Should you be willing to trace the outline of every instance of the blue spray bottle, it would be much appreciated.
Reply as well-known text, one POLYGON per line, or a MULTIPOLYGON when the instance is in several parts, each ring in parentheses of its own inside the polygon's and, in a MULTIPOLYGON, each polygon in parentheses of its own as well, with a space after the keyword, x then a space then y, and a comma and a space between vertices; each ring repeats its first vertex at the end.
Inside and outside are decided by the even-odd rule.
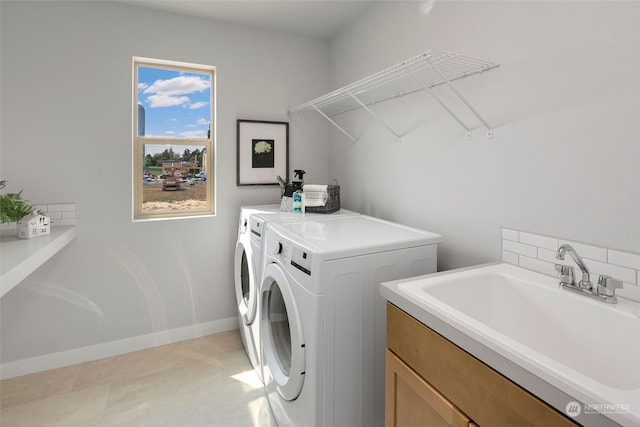
POLYGON ((303 177, 306 172, 303 170, 294 170, 294 176, 300 180, 298 181, 292 181, 296 189, 293 194, 293 211, 303 213, 305 212, 305 203, 303 189, 303 177))

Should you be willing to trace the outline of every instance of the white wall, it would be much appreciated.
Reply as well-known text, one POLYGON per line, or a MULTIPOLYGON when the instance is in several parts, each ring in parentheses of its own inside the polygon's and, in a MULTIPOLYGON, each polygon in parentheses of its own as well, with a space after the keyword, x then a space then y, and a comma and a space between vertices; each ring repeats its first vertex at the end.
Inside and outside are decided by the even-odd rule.
POLYGON ((336 177, 342 185, 342 199, 346 207, 444 234, 444 242, 439 253, 439 269, 444 269, 500 260, 500 226, 640 253, 640 14, 640 2, 612 2, 438 1, 429 16, 419 14, 420 2, 403 1, 381 3, 331 43, 331 87, 338 88, 430 49, 450 51, 502 64, 498 69, 457 82, 456 86, 495 128, 493 139, 486 139, 482 127, 476 127, 472 141, 466 141, 464 130, 424 92, 373 107, 392 127, 407 132, 399 146, 389 132, 360 111, 339 116, 337 120, 361 139, 354 145, 337 131, 331 131, 330 177, 336 177))
POLYGON ((1 174, 34 203, 78 202, 78 239, 1 299, 1 361, 6 363, 82 348, 143 336, 152 342, 165 331, 200 325, 228 328, 234 322, 233 258, 240 205, 280 202, 278 187, 236 188, 236 118, 290 121, 290 168, 304 168, 315 182, 327 181, 328 130, 322 122, 302 118, 294 121, 287 117, 288 108, 328 90, 328 43, 164 13, 108 2, 1 2, 1 83, 2 87, 1 174), (140 223, 131 222, 132 55, 217 66, 217 217, 140 223))
POLYGON ((74 242, 1 299, 1 361, 5 364, 90 346, 107 351, 110 343, 145 336, 148 344, 166 331, 206 324, 227 325, 234 319, 232 260, 239 205, 277 202, 278 188, 239 188, 235 186, 236 118, 291 121, 291 167, 307 169, 309 181, 322 182, 336 178, 342 183, 342 206, 444 234, 445 241, 439 252, 440 270, 500 259, 501 226, 640 253, 640 70, 640 2, 486 2, 438 1, 429 16, 419 15, 420 2, 381 2, 329 45, 322 42, 141 9, 110 2, 1 2, 1 177, 24 189, 25 196, 37 203, 78 202, 79 237, 74 242), (218 69, 217 217, 142 223, 131 223, 131 56, 140 56, 216 65, 218 69), (486 139, 478 126, 470 143, 463 130, 425 94, 413 95, 375 107, 394 127, 407 132, 401 144, 360 110, 338 118, 361 139, 354 145, 318 117, 299 115, 288 119, 286 109, 430 49, 447 50, 500 63, 499 69, 458 82, 457 87, 495 127, 493 139, 486 139))

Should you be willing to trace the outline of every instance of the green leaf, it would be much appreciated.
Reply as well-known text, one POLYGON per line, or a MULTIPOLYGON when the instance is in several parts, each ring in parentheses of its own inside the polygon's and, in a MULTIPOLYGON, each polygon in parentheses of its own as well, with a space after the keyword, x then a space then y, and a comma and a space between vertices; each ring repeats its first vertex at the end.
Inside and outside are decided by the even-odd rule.
MULTIPOLYGON (((8 193, 0 196, 0 220, 3 222, 15 222, 21 219, 30 213, 33 208, 28 202, 22 199, 21 195, 22 191, 15 193, 8 193)), ((1 179, 0 184, 0 189, 4 188, 7 181, 1 179)))

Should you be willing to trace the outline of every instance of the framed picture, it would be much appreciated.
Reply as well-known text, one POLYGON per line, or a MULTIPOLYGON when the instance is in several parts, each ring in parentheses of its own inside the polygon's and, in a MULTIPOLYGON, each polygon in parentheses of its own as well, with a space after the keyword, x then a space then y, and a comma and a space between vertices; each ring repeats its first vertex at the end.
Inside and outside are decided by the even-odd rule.
POLYGON ((281 176, 284 180, 288 180, 289 161, 288 148, 289 142, 289 122, 258 121, 237 119, 237 186, 254 185, 279 185, 276 176, 281 176))

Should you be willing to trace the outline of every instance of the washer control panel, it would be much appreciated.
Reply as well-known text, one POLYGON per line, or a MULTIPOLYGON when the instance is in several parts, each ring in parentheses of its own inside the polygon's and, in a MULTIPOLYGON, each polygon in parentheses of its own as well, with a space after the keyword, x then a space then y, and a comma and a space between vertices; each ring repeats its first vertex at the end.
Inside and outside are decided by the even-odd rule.
POLYGON ((258 239, 258 241, 262 239, 263 233, 263 228, 264 222, 261 220, 254 217, 250 217, 250 230, 252 237, 258 239))
POLYGON ((312 257, 311 253, 305 251, 299 247, 293 246, 291 254, 291 265, 296 268, 308 275, 311 276, 312 257))

